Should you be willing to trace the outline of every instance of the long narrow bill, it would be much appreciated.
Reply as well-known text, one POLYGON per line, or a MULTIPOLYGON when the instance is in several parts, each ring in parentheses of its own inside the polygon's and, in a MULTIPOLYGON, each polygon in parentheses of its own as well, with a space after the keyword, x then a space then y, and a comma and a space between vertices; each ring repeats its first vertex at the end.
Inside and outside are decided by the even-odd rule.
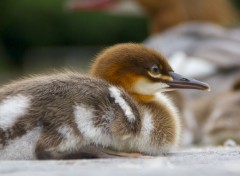
POLYGON ((167 85, 168 83, 170 90, 171 88, 176 89, 191 89, 206 90, 210 91, 210 86, 207 84, 191 78, 188 78, 174 72, 170 72, 170 76, 174 79, 171 81, 166 82, 167 85))

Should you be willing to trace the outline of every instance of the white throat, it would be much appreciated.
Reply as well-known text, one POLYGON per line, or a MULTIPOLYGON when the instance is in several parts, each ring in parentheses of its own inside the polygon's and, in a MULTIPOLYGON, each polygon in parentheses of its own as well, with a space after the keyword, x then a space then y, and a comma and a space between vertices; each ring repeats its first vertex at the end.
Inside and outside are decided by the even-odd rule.
POLYGON ((143 79, 139 79, 135 84, 133 88, 134 91, 140 94, 147 95, 151 95, 155 94, 159 92, 162 92, 171 91, 171 89, 169 89, 169 85, 168 85, 164 83, 159 82, 157 83, 153 83, 151 82, 146 79, 142 78, 143 79))

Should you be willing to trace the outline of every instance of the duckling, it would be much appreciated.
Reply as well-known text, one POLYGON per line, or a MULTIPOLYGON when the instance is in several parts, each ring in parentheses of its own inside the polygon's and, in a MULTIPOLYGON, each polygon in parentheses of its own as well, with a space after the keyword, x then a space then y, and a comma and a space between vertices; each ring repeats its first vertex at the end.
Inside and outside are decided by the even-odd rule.
POLYGON ((121 147, 125 140, 137 135, 140 131, 140 114, 135 102, 125 91, 102 80, 86 76, 73 72, 66 72, 57 74, 36 76, 13 82, 0 88, 0 159, 63 159, 86 158, 111 157, 101 150, 107 147, 113 148, 121 147))
POLYGON ((99 78, 84 76, 78 73, 69 72, 49 75, 36 76, 11 83, 5 86, 0 89, 0 159, 63 159, 86 158, 98 158, 113 157, 105 149, 124 152, 137 152, 150 155, 157 155, 168 152, 178 144, 180 133, 180 120, 175 108, 167 97, 161 93, 156 93, 179 88, 208 89, 208 85, 189 78, 185 78, 173 72, 165 58, 153 50, 145 48, 143 45, 131 44, 121 44, 108 49, 98 56, 91 70, 91 74, 99 78))
POLYGON ((126 44, 118 44, 105 50, 97 56, 92 65, 90 71, 91 75, 104 80, 116 86, 122 87, 139 105, 140 111, 144 111, 145 115, 141 116, 141 133, 136 135, 135 147, 138 152, 155 155, 169 151, 173 148, 178 145, 180 139, 181 129, 180 118, 176 109, 172 101, 163 92, 179 89, 190 89, 209 90, 209 85, 193 79, 191 78, 187 78, 174 72, 173 70, 164 57, 159 53, 152 49, 147 48, 143 45, 139 44, 128 43, 126 44), (140 141, 145 138, 148 141, 140 141))

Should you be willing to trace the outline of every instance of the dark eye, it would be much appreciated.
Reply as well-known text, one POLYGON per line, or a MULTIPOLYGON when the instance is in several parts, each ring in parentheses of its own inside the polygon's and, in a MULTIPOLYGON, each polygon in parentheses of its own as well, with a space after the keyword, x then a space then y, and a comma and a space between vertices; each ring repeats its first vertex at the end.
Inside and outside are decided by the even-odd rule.
POLYGON ((160 70, 158 66, 157 65, 153 65, 150 69, 151 73, 155 75, 160 74, 160 70))

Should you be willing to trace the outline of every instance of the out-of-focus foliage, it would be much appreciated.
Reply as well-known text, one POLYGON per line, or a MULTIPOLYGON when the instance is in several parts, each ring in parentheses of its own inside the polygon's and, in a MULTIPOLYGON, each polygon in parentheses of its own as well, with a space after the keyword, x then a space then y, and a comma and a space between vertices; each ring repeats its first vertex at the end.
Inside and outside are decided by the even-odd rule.
POLYGON ((27 0, 0 0, 0 33, 1 41, 6 53, 10 59, 16 63, 21 63, 21 58, 27 48, 38 46, 53 46, 82 45, 109 45, 118 42, 129 42, 127 41, 140 42, 147 36, 147 21, 145 18, 134 16, 125 16, 113 15, 102 12, 71 12, 64 9, 65 0, 43 0, 39 1, 27 0))
MULTIPOLYGON (((14 71, 19 67, 20 71, 23 64, 23 57, 29 54, 29 50, 43 47, 48 48, 58 47, 64 49, 68 46, 94 46, 99 45, 104 46, 122 42, 141 42, 148 36, 148 19, 139 16, 119 15, 101 11, 69 11, 64 7, 67 1, 68 0, 42 0, 38 1, 30 0, 0 0, 0 71, 4 70, 8 70, 13 67, 14 71)), ((231 0, 239 7, 240 7, 240 0, 231 0)), ((35 61, 37 57, 34 56, 29 58, 35 61)), ((52 60, 57 60, 55 56, 52 60)), ((39 53, 35 52, 37 56, 39 53)))
POLYGON ((239 9, 240 9, 240 0, 232 0, 233 4, 239 9))

